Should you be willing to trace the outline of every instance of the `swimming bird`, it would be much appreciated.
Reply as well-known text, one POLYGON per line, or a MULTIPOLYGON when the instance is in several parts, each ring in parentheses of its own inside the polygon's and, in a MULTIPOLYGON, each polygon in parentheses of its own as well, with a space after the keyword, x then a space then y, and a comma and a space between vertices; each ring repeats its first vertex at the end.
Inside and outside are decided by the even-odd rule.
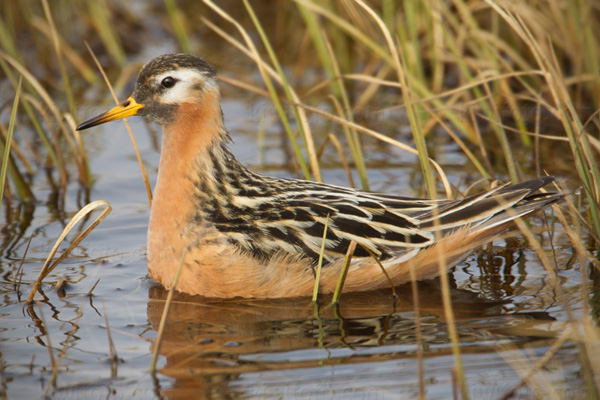
POLYGON ((138 75, 132 95, 120 105, 79 125, 79 130, 137 114, 161 125, 163 131, 161 153, 148 230, 147 262, 150 277, 168 288, 172 287, 181 259, 185 259, 176 290, 211 297, 290 297, 311 295, 325 227, 326 232, 320 288, 321 294, 334 291, 348 249, 353 240, 357 244, 344 286, 344 291, 364 291, 389 287, 410 281, 412 267, 418 280, 438 275, 440 262, 448 268, 460 261, 474 249, 498 235, 516 218, 522 218, 559 200, 562 196, 555 193, 541 193, 537 190, 553 181, 553 177, 544 177, 513 185, 500 186, 467 198, 455 200, 430 200, 363 191, 304 180, 263 176, 248 169, 237 160, 228 147, 231 140, 224 123, 215 68, 201 58, 187 54, 168 54, 157 57, 145 64, 138 75))

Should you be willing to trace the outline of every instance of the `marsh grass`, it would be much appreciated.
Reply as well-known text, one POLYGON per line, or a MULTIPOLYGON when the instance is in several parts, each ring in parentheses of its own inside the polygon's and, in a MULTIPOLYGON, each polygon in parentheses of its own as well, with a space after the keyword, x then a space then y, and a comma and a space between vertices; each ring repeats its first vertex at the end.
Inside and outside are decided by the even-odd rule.
POLYGON ((351 241, 345 256, 344 262, 340 273, 332 299, 331 304, 339 304, 343 289, 344 284, 347 276, 349 267, 356 248, 357 243, 355 241, 351 241))
MULTIPOLYGON (((573 247, 584 281, 592 269, 600 268, 596 258, 600 247, 600 143, 597 136, 600 129, 600 11, 593 0, 510 2, 456 0, 452 2, 338 1, 297 0, 287 3, 273 21, 262 19, 257 4, 244 0, 243 12, 232 13, 207 0, 202 17, 185 12, 180 1, 165 0, 166 21, 182 51, 196 52, 196 37, 210 33, 231 44, 231 48, 260 72, 261 82, 238 81, 224 76, 221 80, 272 100, 292 148, 297 169, 303 177, 321 180, 320 156, 329 145, 334 147, 353 187, 352 173, 357 172, 361 188, 368 189, 368 158, 363 147, 365 140, 377 140, 418 156, 423 180, 415 190, 424 195, 454 197, 459 194, 431 153, 433 140, 442 137, 456 144, 470 164, 464 168, 477 174, 467 191, 476 186, 490 187, 495 176, 509 176, 515 183, 527 175, 542 174, 541 147, 567 143, 571 154, 562 161, 577 173, 569 189, 556 188, 566 194, 565 207, 554 207, 552 215, 563 225, 573 247), (354 111, 366 108, 404 113, 412 135, 410 142, 378 131, 370 121, 357 118, 354 111), (335 126, 324 136, 312 132, 307 118, 312 114, 325 117, 335 126), (272 26, 283 25, 294 34, 284 36, 290 42, 282 46, 272 26), (308 79, 304 85, 302 71, 318 70, 322 79, 308 79), (325 102, 332 105, 332 113, 318 107, 325 102), (572 196, 570 192, 581 185, 582 196, 572 196), (535 172, 527 159, 531 153, 535 172), (352 156, 345 159, 345 148, 352 156)), ((33 202, 34 195, 25 176, 36 172, 37 158, 58 175, 63 194, 69 181, 67 160, 74 160, 82 188, 92 184, 84 145, 74 129, 82 83, 99 86, 98 75, 85 55, 84 36, 93 40, 88 49, 112 93, 109 80, 95 54, 111 69, 126 69, 133 35, 126 34, 139 31, 114 3, 89 0, 55 3, 44 0, 40 4, 8 2, 0 3, 0 66, 15 93, 8 129, 0 124, 4 140, 0 191, 4 189, 7 174, 10 185, 1 200, 15 193, 21 202, 33 202), (13 138, 15 124, 27 124, 42 146, 29 161, 20 138, 13 138), (28 40, 33 51, 24 52, 17 39, 25 28, 35 32, 28 40), (66 21, 76 17, 82 24, 68 27, 66 21), (33 70, 32 59, 42 67, 33 70), (18 103, 23 112, 16 114, 18 103)), ((568 314, 568 327, 558 334, 543 357, 534 360, 525 350, 509 346, 496 349, 501 354, 516 354, 519 360, 507 359, 523 381, 503 395, 508 399, 523 386, 529 386, 550 397, 561 397, 544 382, 544 367, 560 347, 571 341, 576 342, 587 392, 597 397, 600 372, 600 334, 588 308, 588 287, 582 283, 583 314, 575 315, 557 279, 554 255, 544 252, 538 236, 521 220, 517 226, 548 272, 559 301, 568 314)), ((444 309, 455 360, 456 384, 462 398, 468 398, 445 267, 440 262, 444 309)), ((69 234, 67 229, 59 236, 27 301, 31 301, 42 281, 101 220, 97 218, 52 265, 59 243, 69 234)), ((424 397, 420 316, 416 282, 414 287, 420 396, 424 397)), ((106 202, 84 207, 77 219, 103 205, 102 218, 111 210, 106 202)), ((151 370, 155 372, 162 327, 155 343, 151 370)), ((136 148, 149 199, 151 195, 147 174, 136 148)), ((344 273, 333 300, 341 301, 344 273)), ((49 345, 53 376, 58 364, 49 345)), ((129 74, 122 74, 116 85, 122 89, 129 74)))
MULTIPOLYGON (((211 1, 205 1, 205 3, 226 20, 236 27, 238 31, 243 37, 247 47, 246 51, 254 60, 257 64, 282 123, 293 147, 296 158, 304 177, 308 179, 312 176, 319 182, 321 179, 320 170, 316 158, 312 136, 308 125, 306 116, 300 112, 295 106, 298 101, 298 97, 292 90, 285 77, 273 52, 258 20, 254 16, 253 21, 258 32, 262 32, 261 37, 275 65, 275 69, 269 67, 259 54, 258 50, 247 32, 243 27, 221 8, 211 1), (282 101, 276 91, 271 78, 274 78, 284 89, 289 100, 292 99, 293 111, 297 119, 296 121, 302 133, 301 135, 307 148, 308 156, 311 162, 312 171, 312 175, 305 160, 300 147, 283 106, 282 101)), ((236 41, 223 31, 219 30, 225 37, 231 41, 236 41)), ((253 15, 252 10, 249 3, 245 3, 251 16, 253 15)), ((241 48, 240 44, 237 48, 241 48)))
POLYGON ((329 215, 327 215, 324 226, 319 258, 316 269, 315 274, 315 281, 312 299, 312 303, 316 303, 318 299, 319 287, 324 255, 327 238, 327 233, 329 222, 329 215))
POLYGON ((70 253, 82 241, 94 230, 111 211, 112 209, 109 203, 103 200, 96 200, 87 205, 77 212, 73 218, 69 222, 63 230, 50 252, 28 297, 27 302, 32 302, 36 293, 42 282, 70 253), (59 256, 57 260, 51 263, 60 245, 79 222, 87 218, 89 214, 101 207, 105 207, 101 213, 83 232, 79 233, 64 252, 59 256))
MULTIPOLYGON (((553 115, 562 125, 569 141, 578 173, 581 177, 588 206, 574 210, 576 219, 587 221, 592 235, 597 237, 599 232, 597 224, 599 183, 597 162, 599 149, 592 145, 597 126, 582 123, 572 97, 573 92, 589 94, 594 108, 598 108, 597 83, 587 84, 587 79, 568 79, 562 74, 556 51, 567 47, 558 36, 552 36, 550 42, 534 17, 544 11, 539 4, 514 6, 508 9, 492 1, 481 2, 474 6, 464 1, 454 2, 457 10, 451 11, 446 4, 439 2, 426 3, 408 2, 402 11, 396 9, 398 3, 386 2, 381 16, 363 1, 339 3, 297 0, 298 8, 306 25, 306 31, 329 79, 313 93, 322 93, 325 87, 330 88, 329 96, 346 108, 350 108, 343 81, 365 81, 365 74, 342 75, 341 70, 352 71, 344 57, 337 58, 331 42, 344 34, 353 38, 353 45, 366 50, 367 56, 378 60, 388 70, 373 85, 379 88, 400 87, 416 147, 428 194, 435 197, 437 190, 428 160, 427 137, 435 126, 441 127, 460 147, 471 162, 484 178, 495 176, 494 169, 505 170, 513 181, 519 181, 524 173, 515 156, 515 140, 526 150, 539 152, 539 142, 546 139, 540 132, 549 128, 540 124, 540 108, 553 115), (487 121, 501 152, 490 155, 479 126, 479 120, 487 121), (442 76, 448 65, 454 65, 459 83, 457 88, 444 88, 442 76), (533 118, 523 113, 522 104, 535 103, 536 114, 533 118), (457 106, 462 103, 470 105, 466 114, 457 106), (358 16, 360 21, 353 24, 347 21, 358 16), (485 13, 486 17, 473 17, 477 13, 485 13), (503 123, 507 119, 513 120, 509 125, 503 123), (394 71, 397 79, 389 76, 394 71), (479 155, 472 151, 479 148, 479 155), (427 88, 438 89, 435 93, 427 88)), ((461 398, 468 398, 469 392, 464 377, 459 346, 448 289, 449 283, 442 268, 442 283, 445 314, 456 362, 456 376, 461 398)), ((353 133, 367 132, 368 128, 357 126, 347 113, 327 114, 302 101, 299 106, 313 113, 320 113, 343 127, 359 176, 364 160, 357 162, 358 152, 354 151, 353 133)), ((575 336, 578 343, 588 343, 582 347, 582 363, 590 393, 596 393, 597 364, 591 355, 596 353, 584 336, 575 336)), ((518 222, 520 227, 552 277, 554 269, 541 251, 538 240, 525 223, 518 222)), ((598 25, 586 29, 584 45, 589 54, 599 54, 597 40, 599 36, 598 25)), ((586 247, 582 236, 571 233, 571 238, 582 253, 582 266, 594 256, 586 247)), ((583 14, 570 3, 571 18, 580 18, 583 14)), ((546 16, 552 18, 552 23, 559 23, 557 10, 553 8, 546 16)), ((584 319, 585 330, 597 331, 589 317, 584 319)), ((372 136, 391 143, 389 138, 371 130, 372 136)), ((595 65, 587 55, 583 68, 595 65)), ((534 372, 535 364, 524 375, 524 381, 534 372)), ((591 7, 590 3, 582 2, 580 8, 591 7)), ((561 302, 568 311, 567 300, 563 297, 561 302)), ((257 59, 254 53, 254 61, 263 65, 265 61, 257 59)), ((578 41, 572 36, 567 36, 566 41, 578 41)), ((580 25, 573 19, 565 24, 580 25)), ((376 90, 369 93, 372 101, 375 97, 376 90)), ((550 355, 537 362, 543 365, 550 355)), ((558 347, 563 343, 561 336, 556 342, 558 347)), ((236 43, 236 39, 229 36, 228 41, 236 43)), ((589 69, 595 77, 598 70, 589 69)), ((577 322, 572 314, 568 319, 577 322)), ((597 114, 591 117, 597 123, 597 114)), ((446 177, 441 170, 438 176, 446 177)), ((561 292, 556 282, 554 287, 561 292)))
MULTIPOLYGON (((349 97, 346 88, 341 79, 342 74, 339 63, 337 59, 329 39, 325 33, 321 28, 316 15, 308 10, 305 6, 299 4, 298 9, 307 26, 307 29, 328 78, 331 82, 331 101, 334 105, 340 118, 353 122, 349 97)), ((366 167, 358 134, 355 130, 343 125, 345 136, 356 166, 360 179, 362 188, 365 190, 369 189, 368 179, 366 167)))
POLYGON ((175 0, 164 0, 165 7, 169 17, 172 28, 177 39, 182 52, 187 53, 191 52, 190 36, 186 21, 184 17, 182 11, 176 4, 175 0))
MULTIPOLYGON (((310 165, 312 166, 312 175, 308 171, 304 161, 299 157, 306 180, 313 176, 316 181, 322 181, 320 170, 316 157, 314 142, 310 131, 310 127, 301 116, 301 110, 293 102, 298 99, 293 95, 291 87, 285 75, 272 46, 255 13, 248 0, 243 0, 245 6, 250 16, 274 67, 277 72, 282 87, 285 93, 286 99, 291 106, 294 117, 298 124, 299 136, 303 139, 303 143, 307 151, 310 165)), ((275 93, 272 85, 268 84, 273 100, 277 102, 279 98, 275 93)), ((294 134, 287 123, 286 128, 291 137, 295 143, 294 134)), ((296 156, 302 156, 298 151, 296 156)), ((266 78, 265 83, 270 80, 266 78)))
POLYGON ((13 286, 19 300, 20 302, 20 288, 23 276, 24 271, 23 270, 23 265, 25 261, 31 242, 33 238, 33 234, 32 234, 29 239, 26 246, 23 257, 22 256, 21 262, 14 276, 13 286))
MULTIPOLYGON (((133 146, 140 169, 146 190, 150 207, 152 206, 153 195, 146 168, 144 164, 136 141, 132 131, 129 123, 127 119, 123 119, 125 124, 131 141, 133 146)), ((92 57, 102 76, 104 81, 110 92, 116 105, 120 103, 116 94, 111 84, 109 79, 104 71, 101 66, 97 58, 90 47, 88 43, 85 43, 86 47, 88 51, 92 57)))
MULTIPOLYGON (((20 97, 21 93, 22 82, 22 78, 20 78, 15 95, 9 123, 8 131, 3 145, 4 149, 2 163, 2 170, 0 173, 0 199, 4 199, 4 191, 6 180, 7 173, 9 166, 10 152, 12 144, 12 140, 20 97)), ((12 169, 13 173, 18 173, 13 167, 12 169)), ((0 211, 2 204, 0 201, 0 211)), ((15 181, 17 180, 15 177, 15 181)))
POLYGON ((118 375, 118 368, 119 358, 116 347, 113 340, 109 322, 108 317, 108 313, 103 303, 103 309, 106 328, 108 342, 110 363, 111 377, 115 379, 118 375))

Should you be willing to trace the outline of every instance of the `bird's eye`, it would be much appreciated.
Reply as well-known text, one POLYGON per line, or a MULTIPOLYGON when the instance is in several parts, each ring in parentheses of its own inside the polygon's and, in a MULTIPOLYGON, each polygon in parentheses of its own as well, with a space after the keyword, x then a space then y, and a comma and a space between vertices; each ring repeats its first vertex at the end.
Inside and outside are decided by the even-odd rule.
POLYGON ((164 88, 171 88, 175 85, 176 81, 174 78, 170 77, 165 77, 161 82, 161 86, 164 88))

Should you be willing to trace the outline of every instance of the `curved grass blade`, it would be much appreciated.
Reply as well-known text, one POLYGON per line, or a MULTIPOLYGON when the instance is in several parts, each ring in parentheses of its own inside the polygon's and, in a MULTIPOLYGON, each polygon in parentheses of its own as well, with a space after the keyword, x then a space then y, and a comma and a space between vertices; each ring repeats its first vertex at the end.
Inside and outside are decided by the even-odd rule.
POLYGON ((105 219, 112 209, 109 202, 104 200, 97 200, 88 204, 79 211, 71 220, 64 229, 50 252, 27 300, 28 304, 32 302, 34 297, 40 286, 43 279, 66 257, 100 222, 105 219), (64 240, 69 232, 75 227, 75 225, 90 213, 100 207, 106 207, 103 211, 72 243, 61 255, 54 263, 50 264, 60 245, 64 240))

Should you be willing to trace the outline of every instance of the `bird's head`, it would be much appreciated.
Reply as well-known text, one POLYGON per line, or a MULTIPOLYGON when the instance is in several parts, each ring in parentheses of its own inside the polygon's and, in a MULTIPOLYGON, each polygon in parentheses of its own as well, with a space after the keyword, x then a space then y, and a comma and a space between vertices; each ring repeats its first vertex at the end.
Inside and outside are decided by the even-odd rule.
POLYGON ((78 126, 76 130, 83 130, 107 122, 135 115, 143 116, 165 127, 174 122, 182 105, 200 105, 207 94, 212 98, 218 98, 218 87, 216 81, 216 69, 201 58, 188 54, 166 54, 158 57, 148 62, 142 69, 138 75, 133 93, 127 100, 110 110, 86 121, 78 126))

